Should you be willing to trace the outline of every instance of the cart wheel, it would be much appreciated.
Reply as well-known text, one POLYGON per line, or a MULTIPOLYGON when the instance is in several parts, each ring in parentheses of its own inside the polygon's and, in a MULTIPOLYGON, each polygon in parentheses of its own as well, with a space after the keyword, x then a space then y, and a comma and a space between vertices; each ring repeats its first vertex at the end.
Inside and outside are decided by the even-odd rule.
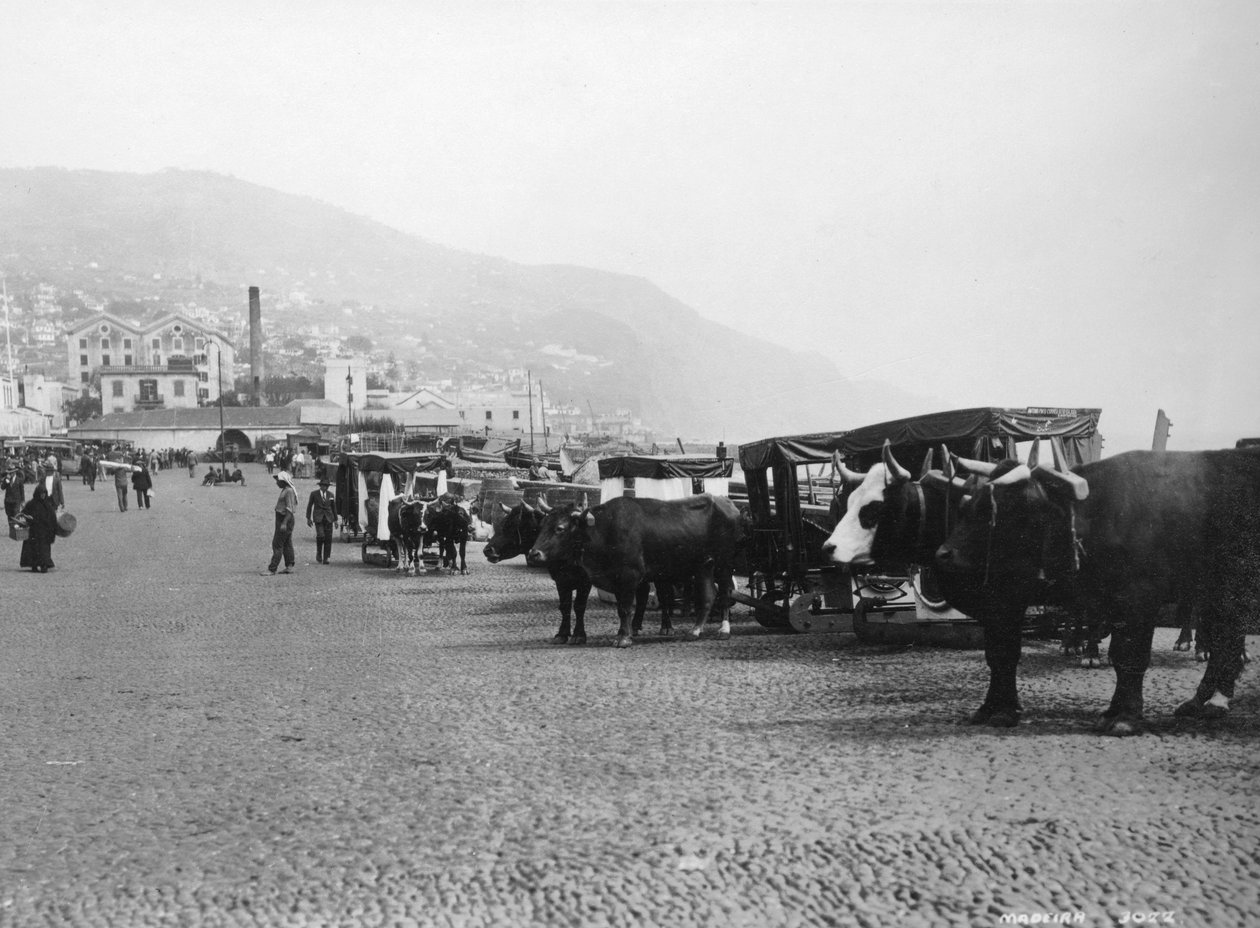
POLYGON ((859 643, 864 644, 875 644, 872 628, 868 621, 868 610, 873 603, 865 597, 859 597, 855 604, 852 621, 853 631, 859 643))

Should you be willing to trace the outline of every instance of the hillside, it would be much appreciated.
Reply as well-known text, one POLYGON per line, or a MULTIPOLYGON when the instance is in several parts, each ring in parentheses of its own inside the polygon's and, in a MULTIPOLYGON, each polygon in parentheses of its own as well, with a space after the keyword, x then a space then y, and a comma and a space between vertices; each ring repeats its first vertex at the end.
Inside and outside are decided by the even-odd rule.
POLYGON ((242 300, 247 285, 262 287, 267 322, 284 316, 290 293, 303 294, 302 319, 351 327, 405 356, 412 348, 398 339, 412 335, 426 375, 479 363, 532 369, 547 385, 549 399, 606 409, 627 406, 666 434, 735 441, 786 433, 857 426, 886 418, 887 396, 849 383, 824 356, 786 350, 703 318, 646 280, 581 267, 531 266, 447 248, 315 200, 289 195, 222 175, 172 170, 146 175, 42 169, 0 171, 0 268, 66 288, 83 288, 116 300, 151 299, 229 304, 242 300))

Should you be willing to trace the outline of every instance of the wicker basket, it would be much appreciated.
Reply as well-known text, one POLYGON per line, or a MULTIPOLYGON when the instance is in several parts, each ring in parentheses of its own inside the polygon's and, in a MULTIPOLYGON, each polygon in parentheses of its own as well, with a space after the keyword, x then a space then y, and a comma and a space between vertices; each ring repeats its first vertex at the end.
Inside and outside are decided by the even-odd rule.
POLYGON ((55 530, 56 536, 62 538, 69 537, 74 531, 77 526, 77 519, 72 514, 63 511, 57 515, 57 526, 55 530))
POLYGON ((11 522, 9 524, 9 536, 12 540, 19 541, 26 541, 29 537, 29 527, 11 522))

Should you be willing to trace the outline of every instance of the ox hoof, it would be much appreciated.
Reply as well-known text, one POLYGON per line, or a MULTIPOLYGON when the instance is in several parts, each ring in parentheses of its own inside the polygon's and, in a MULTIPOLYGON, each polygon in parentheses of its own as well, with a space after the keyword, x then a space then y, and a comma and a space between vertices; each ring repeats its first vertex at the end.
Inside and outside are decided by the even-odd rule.
POLYGON ((633 640, 631 636, 624 636, 620 635, 616 638, 615 647, 620 648, 625 648, 629 647, 633 644, 633 640))
POLYGON ((569 642, 569 636, 562 634, 557 634, 552 638, 552 643, 557 644, 565 644, 569 642))
POLYGON ((1177 641, 1174 646, 1174 650, 1180 652, 1187 652, 1191 650, 1191 643, 1186 641, 1177 641))
POLYGON ((1013 727, 1017 725, 1020 719, 1020 709, 1005 707, 993 707, 986 704, 975 710, 968 719, 968 725, 987 725, 991 727, 1013 727))
POLYGON ((1203 720, 1217 720, 1225 718, 1228 714, 1228 706, 1217 704, 1211 701, 1201 702, 1195 697, 1184 702, 1174 710, 1174 716, 1178 718, 1185 718, 1203 720))
POLYGON ((658 633, 660 637, 673 638, 675 633, 673 628, 662 626, 658 633))
POLYGON ((719 640, 729 640, 731 636, 731 633, 729 629, 722 629, 717 632, 716 637, 719 640))
POLYGON ((1142 729, 1140 721, 1129 716, 1117 716, 1102 715, 1095 724, 1093 730, 1097 733, 1121 737, 1133 735, 1141 733, 1142 729))
POLYGON ((1195 660, 1198 662, 1204 662, 1208 660, 1210 656, 1208 652, 1203 650, 1195 650, 1195 660))
POLYGON ((583 634, 578 635, 573 635, 569 640, 569 645, 574 646, 581 646, 587 644, 587 637, 583 634))
POLYGON ((1080 667, 1088 669, 1095 669, 1103 667, 1105 665, 1101 657, 1085 657, 1080 660, 1080 667))
POLYGON ((1174 711, 1174 717, 1181 718, 1196 718, 1200 717, 1203 709, 1203 704, 1196 699, 1193 698, 1180 704, 1174 711))

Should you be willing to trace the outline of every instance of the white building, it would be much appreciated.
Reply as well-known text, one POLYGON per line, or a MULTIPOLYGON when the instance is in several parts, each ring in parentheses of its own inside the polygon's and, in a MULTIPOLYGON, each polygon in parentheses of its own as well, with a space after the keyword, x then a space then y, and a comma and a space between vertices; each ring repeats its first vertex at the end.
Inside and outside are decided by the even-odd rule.
POLYGON ((222 333, 182 314, 169 314, 147 325, 135 325, 106 312, 67 330, 67 350, 70 375, 82 392, 90 388, 94 374, 100 374, 103 413, 162 407, 168 400, 177 406, 213 405, 219 400, 221 383, 224 393, 234 389, 235 347, 222 333), (158 382, 156 387, 147 384, 144 390, 139 389, 139 379, 158 382), (176 403, 175 382, 183 383, 176 403))

